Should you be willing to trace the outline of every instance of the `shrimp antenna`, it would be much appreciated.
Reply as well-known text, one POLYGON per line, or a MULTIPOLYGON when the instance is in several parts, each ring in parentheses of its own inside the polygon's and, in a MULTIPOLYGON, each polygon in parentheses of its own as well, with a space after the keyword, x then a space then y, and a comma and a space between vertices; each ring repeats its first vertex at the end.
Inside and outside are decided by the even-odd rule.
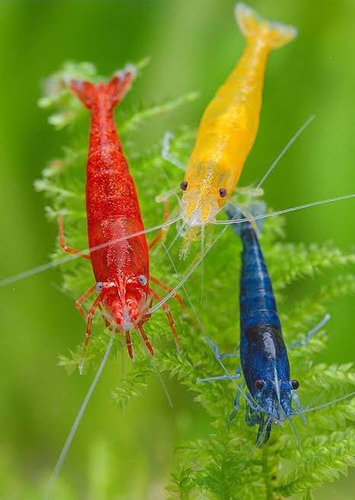
POLYGON ((233 219, 226 221, 217 221, 212 224, 226 226, 220 232, 215 239, 209 246, 201 257, 196 261, 182 278, 180 282, 160 301, 148 310, 149 315, 155 312, 176 293, 176 291, 184 285, 184 284, 198 267, 203 260, 221 237, 229 225, 234 224, 240 224, 249 222, 252 220, 259 220, 297 211, 304 209, 345 200, 355 198, 355 193, 334 198, 330 198, 296 206, 281 210, 264 214, 259 216, 251 216, 247 219, 233 219))
MULTIPOLYGON (((201 280, 200 284, 201 288, 200 293, 200 300, 201 306, 203 302, 204 284, 204 263, 202 260, 201 267, 201 280)), ((204 253, 205 243, 205 227, 203 224, 201 227, 201 255, 205 254, 204 253)))
POLYGON ((113 344, 114 338, 114 333, 110 333, 110 339, 106 348, 105 353, 100 365, 81 406, 66 440, 54 469, 47 488, 44 496, 44 500, 48 500, 52 487, 56 480, 60 472, 79 426, 85 411, 105 366, 113 344))
POLYGON ((217 242, 224 232, 225 232, 226 228, 223 228, 215 239, 210 245, 205 252, 195 263, 195 264, 191 266, 190 270, 183 276, 180 282, 160 301, 148 310, 149 315, 155 312, 166 302, 175 294, 177 290, 183 286, 188 279, 199 266, 202 261, 212 248, 217 242))
POLYGON ((296 132, 291 138, 286 145, 282 150, 268 169, 262 178, 257 185, 256 188, 261 188, 261 187, 279 162, 289 149, 302 133, 315 118, 315 115, 311 115, 296 132))
POLYGON ((292 431, 293 435, 298 446, 300 451, 303 451, 301 440, 298 433, 294 422, 292 419, 292 415, 289 415, 285 412, 284 411, 287 420, 289 421, 292 431))
POLYGON ((171 249, 175 244, 178 239, 181 235, 188 221, 183 221, 183 222, 180 228, 177 229, 177 232, 174 238, 167 249, 169 252, 171 249))
POLYGON ((71 255, 55 261, 47 263, 17 274, 4 279, 0 281, 0 287, 8 285, 26 278, 40 273, 50 269, 54 268, 88 254, 88 252, 94 252, 116 243, 140 236, 144 234, 158 230, 173 224, 182 219, 180 215, 159 225, 154 226, 119 238, 115 238, 104 243, 81 251, 74 255, 71 255))
MULTIPOLYGON (((204 326, 199 315, 198 314, 196 309, 186 288, 184 284, 181 284, 182 288, 184 292, 195 317, 200 328, 202 333, 206 336, 206 332, 205 331, 204 326)), ((181 277, 175 264, 169 252, 169 250, 163 242, 162 244, 168 258, 172 266, 177 277, 181 279, 181 277)))
POLYGON ((250 216, 248 220, 244 219, 240 219, 222 220, 216 221, 212 224, 219 225, 229 225, 234 224, 245 223, 252 220, 254 221, 277 216, 305 209, 328 204, 349 199, 353 198, 355 197, 355 193, 351 194, 321 200, 291 207, 277 211, 267 213, 262 215, 254 216, 250 216))
POLYGON ((306 408, 301 410, 297 412, 294 413, 298 414, 301 414, 310 412, 329 407, 339 402, 343 401, 352 397, 355 397, 355 391, 354 391, 350 393, 349 393, 330 402, 322 404, 319 405, 311 408, 306 408))
POLYGON ((154 369, 153 369, 160 383, 167 400, 168 403, 171 408, 173 408, 174 407, 171 396, 166 384, 163 379, 161 374, 157 371, 154 369))
MULTIPOLYGON (((210 345, 208 337, 203 324, 200 317, 197 312, 185 287, 183 282, 182 286, 190 306, 195 316, 199 326, 205 338, 206 342, 210 345)), ((164 248, 177 276, 179 276, 179 274, 175 264, 165 244, 163 243, 164 248)), ((238 391, 239 391, 249 404, 250 403, 246 396, 240 387, 235 381, 232 377, 231 379, 236 386, 238 391)), ((217 358, 216 358, 222 367, 228 377, 230 377, 230 373, 222 362, 217 358)))

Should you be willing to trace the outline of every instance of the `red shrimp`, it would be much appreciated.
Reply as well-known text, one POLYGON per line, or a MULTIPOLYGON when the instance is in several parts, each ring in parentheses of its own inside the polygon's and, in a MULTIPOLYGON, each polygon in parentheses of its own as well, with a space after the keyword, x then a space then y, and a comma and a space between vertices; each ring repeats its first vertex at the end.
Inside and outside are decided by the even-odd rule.
MULTIPOLYGON (((87 223, 90 255, 80 255, 91 261, 96 283, 76 301, 76 307, 87 323, 85 340, 79 370, 82 371, 84 356, 90 339, 93 317, 97 308, 101 310, 105 323, 110 329, 124 334, 129 355, 133 359, 130 331, 138 330, 150 354, 155 354, 142 325, 151 317, 149 310, 154 299, 161 300, 159 296, 150 286, 150 279, 166 291, 172 289, 149 275, 149 251, 144 230, 137 193, 114 121, 113 110, 129 89, 135 74, 135 67, 127 66, 124 70, 117 72, 109 82, 94 84, 88 81, 70 80, 68 86, 91 113, 90 139, 87 166, 86 196, 87 223), (83 302, 96 292, 98 293, 87 314, 83 307, 83 302), (132 233, 141 233, 140 235, 126 239, 132 233)), ((68 253, 82 253, 65 245, 63 222, 60 217, 59 222, 61 247, 68 253)), ((172 315, 168 306, 164 305, 164 309, 177 344, 178 338, 172 315)), ((181 297, 176 296, 177 300, 182 304, 181 297)), ((151 244, 157 242, 156 237, 151 244)))

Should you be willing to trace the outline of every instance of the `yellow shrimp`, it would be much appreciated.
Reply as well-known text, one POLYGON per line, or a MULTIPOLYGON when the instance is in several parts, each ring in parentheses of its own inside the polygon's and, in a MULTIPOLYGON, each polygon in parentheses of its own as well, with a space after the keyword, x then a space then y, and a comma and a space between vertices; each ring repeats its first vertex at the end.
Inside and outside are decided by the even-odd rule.
POLYGON ((237 3, 235 10, 235 15, 239 26, 247 41, 244 53, 231 74, 220 88, 204 112, 198 131, 196 143, 188 163, 184 180, 181 184, 183 192, 181 208, 183 221, 190 228, 185 235, 185 248, 198 232, 198 227, 215 221, 217 213, 234 190, 239 179, 244 164, 254 142, 258 128, 266 63, 270 51, 284 45, 296 37, 298 31, 293 27, 267 21, 260 19, 254 11, 241 3, 237 3))

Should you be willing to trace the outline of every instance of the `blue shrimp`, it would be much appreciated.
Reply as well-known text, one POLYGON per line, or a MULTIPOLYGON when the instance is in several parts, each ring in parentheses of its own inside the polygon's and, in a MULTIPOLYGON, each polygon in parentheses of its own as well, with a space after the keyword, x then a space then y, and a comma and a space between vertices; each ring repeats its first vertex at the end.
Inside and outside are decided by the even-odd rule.
MULTIPOLYGON (((283 421, 285 417, 289 419, 294 412, 292 405, 292 394, 299 386, 299 381, 290 379, 290 366, 285 343, 283 339, 281 326, 271 282, 256 232, 251 223, 247 222, 242 224, 232 226, 235 232, 240 235, 243 243, 242 262, 240 285, 240 352, 241 364, 245 382, 252 399, 256 403, 255 407, 248 404, 246 420, 248 425, 259 425, 257 443, 266 442, 270 436, 272 421, 283 421)), ((239 213, 234 206, 229 205, 226 213, 231 220, 239 213)), ((264 205, 260 203, 261 211, 265 212, 264 205)))
MULTIPOLYGON (((229 204, 226 209, 227 214, 230 219, 245 219, 244 223, 232 224, 233 231, 241 237, 243 245, 240 287, 240 354, 241 366, 248 392, 245 396, 247 406, 246 415, 246 423, 251 426, 258 425, 257 445, 261 445, 269 439, 272 425, 288 420, 292 423, 291 418, 295 413, 303 416, 298 398, 295 392, 299 386, 298 380, 290 378, 290 366, 286 346, 283 338, 281 326, 271 282, 255 228, 252 222, 233 205, 229 204), (292 406, 293 399, 296 403, 297 411, 292 406)), ((260 217, 265 213, 265 204, 260 202, 252 204, 251 211, 252 217, 260 217)), ((307 336, 305 341, 290 346, 304 345, 324 324, 329 318, 328 314, 307 336)), ((239 408, 240 395, 245 393, 239 387, 234 406, 234 410, 230 418, 234 417, 239 408)), ((201 380, 201 381, 235 379, 240 376, 238 369, 236 375, 215 377, 201 380)), ((207 339, 221 365, 221 359, 232 354, 220 355, 218 349, 210 339, 207 339)), ((260 231, 262 219, 258 218, 256 222, 260 231)))

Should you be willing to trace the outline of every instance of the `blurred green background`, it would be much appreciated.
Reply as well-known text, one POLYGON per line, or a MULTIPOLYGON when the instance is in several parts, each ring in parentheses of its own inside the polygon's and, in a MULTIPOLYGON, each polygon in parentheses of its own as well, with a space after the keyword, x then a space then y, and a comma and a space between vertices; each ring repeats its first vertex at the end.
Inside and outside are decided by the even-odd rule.
MULTIPOLYGON (((185 124, 196 126, 206 104, 236 62, 244 43, 233 18, 234 0, 190 0, 34 1, 0 0, 0 158, 1 278, 48 261, 56 236, 56 228, 45 220, 43 196, 34 191, 33 184, 48 160, 60 152, 61 145, 59 137, 46 122, 46 113, 37 107, 42 79, 57 69, 65 60, 92 61, 107 76, 126 63, 150 56, 151 62, 135 86, 131 97, 147 104, 177 97, 188 90, 201 91, 200 99, 165 118, 158 133, 185 124)), ((245 186, 258 180, 291 136, 310 114, 316 114, 316 119, 293 147, 265 184, 266 199, 272 207, 279 209, 314 200, 355 192, 354 110, 355 106, 354 22, 355 4, 353 0, 281 0, 253 1, 248 2, 266 17, 296 25, 300 31, 298 39, 285 48, 272 54, 268 65, 260 130, 240 183, 245 186)), ((39 498, 91 378, 67 375, 57 364, 58 355, 76 347, 83 335, 83 324, 72 301, 59 292, 60 272, 50 271, 1 289, 0 384, 1 388, 0 419, 0 500, 39 498)), ((118 360, 108 366, 81 426, 61 475, 58 498, 157 500, 167 498, 164 489, 173 466, 174 440, 202 436, 206 425, 204 416, 184 390, 169 382, 174 396, 174 409, 169 407, 159 384, 155 379, 146 396, 137 400, 123 413, 110 402, 109 393, 121 368, 118 360)), ((344 249, 355 242, 354 204, 352 200, 287 216, 287 238, 293 241, 320 242, 332 240, 344 249)), ((353 300, 345 299, 331 306, 333 333, 326 359, 333 362, 353 361, 355 350, 353 300)), ((317 498, 353 498, 355 474, 318 492, 317 498)), ((157 132, 148 126, 142 129, 147 143, 157 139, 157 132)), ((320 284, 322 277, 317 275, 314 285, 320 284)))

